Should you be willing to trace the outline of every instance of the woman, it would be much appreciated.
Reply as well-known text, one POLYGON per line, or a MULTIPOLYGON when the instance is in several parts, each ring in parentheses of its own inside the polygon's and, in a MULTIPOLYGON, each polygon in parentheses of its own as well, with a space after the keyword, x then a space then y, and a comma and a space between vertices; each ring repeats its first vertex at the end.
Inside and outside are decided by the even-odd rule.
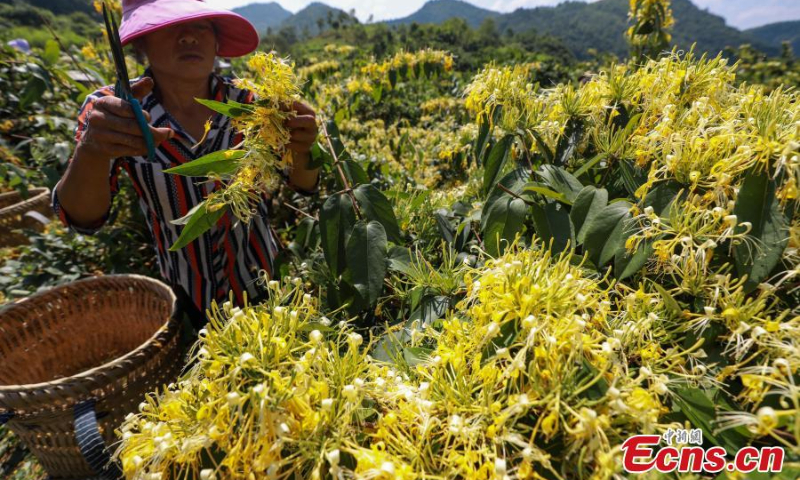
MULTIPOLYGON (((247 20, 235 13, 213 9, 199 0, 123 0, 123 15, 120 30, 122 45, 133 43, 138 52, 146 56, 150 66, 131 88, 141 103, 157 146, 155 160, 148 160, 143 136, 128 103, 114 97, 112 88, 106 86, 89 96, 80 111, 73 158, 53 193, 53 208, 65 225, 80 233, 93 234, 107 221, 118 185, 119 168, 124 168, 133 183, 155 244, 161 274, 191 310, 190 316, 196 324, 204 320, 204 313, 213 300, 224 301, 232 290, 238 304, 243 303, 243 297, 258 298, 263 291, 256 283, 262 270, 272 273, 272 262, 279 248, 274 232, 269 223, 270 213, 265 198, 257 205, 257 213, 250 225, 245 225, 226 214, 215 227, 180 251, 168 252, 183 228, 170 222, 185 215, 215 188, 214 182, 162 173, 166 169, 198 158, 212 152, 231 148, 241 142, 241 135, 233 130, 229 119, 210 110, 194 100, 200 98, 247 103, 254 102, 252 93, 236 88, 229 80, 213 73, 215 58, 244 56, 255 50, 259 41, 257 32, 247 20), (210 117, 213 125, 203 142, 196 145, 203 136, 205 123, 210 117)), ((288 121, 294 160, 293 169, 284 173, 290 187, 303 194, 313 194, 318 184, 318 170, 308 168, 311 146, 318 135, 314 112, 299 101, 292 106, 298 115, 288 121)))

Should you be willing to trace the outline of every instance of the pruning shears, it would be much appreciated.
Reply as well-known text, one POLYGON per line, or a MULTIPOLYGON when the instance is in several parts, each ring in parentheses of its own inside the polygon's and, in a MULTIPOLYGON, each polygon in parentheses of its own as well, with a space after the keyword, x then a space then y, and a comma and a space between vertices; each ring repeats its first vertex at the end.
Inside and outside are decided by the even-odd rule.
POLYGON ((140 103, 134 96, 131 89, 127 68, 117 25, 113 17, 109 12, 104 1, 103 6, 103 14, 108 37, 117 75, 117 79, 115 87, 115 96, 129 103, 131 106, 138 124, 143 134, 146 144, 148 152, 148 156, 151 161, 155 159, 155 147, 154 140, 140 103))

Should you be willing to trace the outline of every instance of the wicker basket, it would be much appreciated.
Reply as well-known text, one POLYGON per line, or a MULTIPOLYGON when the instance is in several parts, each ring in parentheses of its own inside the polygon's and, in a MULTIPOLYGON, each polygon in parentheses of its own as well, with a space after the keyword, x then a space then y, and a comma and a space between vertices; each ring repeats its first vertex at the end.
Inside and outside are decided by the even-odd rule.
POLYGON ((0 309, 0 417, 3 413, 10 429, 23 441, 53 478, 85 478, 102 474, 107 478, 114 477, 109 472, 119 473, 116 464, 98 472, 98 457, 103 457, 103 466, 108 465, 108 452, 117 440, 114 431, 129 412, 135 412, 145 394, 173 381, 182 369, 179 321, 175 317, 175 297, 171 289, 159 281, 137 275, 112 275, 81 280, 30 297, 0 309), (88 445, 84 430, 94 430, 87 436, 98 445, 88 445))
POLYGON ((43 187, 29 189, 29 199, 23 200, 19 192, 0 193, 0 247, 16 246, 28 242, 28 237, 14 230, 25 229, 43 230, 43 223, 25 214, 34 211, 49 219, 53 216, 50 197, 50 189, 43 187))

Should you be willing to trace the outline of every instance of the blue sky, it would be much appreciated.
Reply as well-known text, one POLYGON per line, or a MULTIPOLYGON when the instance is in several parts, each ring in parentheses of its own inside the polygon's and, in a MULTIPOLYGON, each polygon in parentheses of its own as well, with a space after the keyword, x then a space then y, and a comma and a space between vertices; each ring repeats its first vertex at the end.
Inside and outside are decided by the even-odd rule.
MULTIPOLYGON (((800 19, 800 0, 691 0, 697 5, 725 18, 728 24, 743 29, 780 21, 800 19)), ((321 0, 325 3, 348 11, 354 7, 357 15, 363 22, 372 14, 375 20, 382 20, 401 17, 411 14, 422 6, 427 0, 321 0)), ((519 8, 524 8, 561 3, 562 0, 467 0, 472 4, 500 12, 509 12, 519 8)), ((222 8, 232 8, 253 3, 266 3, 270 0, 205 0, 209 3, 222 8)), ((312 0, 277 0, 288 11, 296 12, 309 4, 312 0)))

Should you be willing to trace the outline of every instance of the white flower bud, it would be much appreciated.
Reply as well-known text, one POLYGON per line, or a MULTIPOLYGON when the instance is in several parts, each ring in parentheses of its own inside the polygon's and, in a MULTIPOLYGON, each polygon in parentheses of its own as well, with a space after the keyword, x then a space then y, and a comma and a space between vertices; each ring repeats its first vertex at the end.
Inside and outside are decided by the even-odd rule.
POLYGON ((536 324, 536 318, 532 315, 528 315, 522 322, 523 327, 527 329, 533 329, 536 324))
POLYGON ((381 468, 381 472, 390 475, 394 475, 395 471, 395 467, 393 463, 389 461, 387 461, 382 463, 381 468))
POLYGON ((239 359, 239 363, 240 365, 244 365, 247 363, 255 360, 255 358, 251 353, 247 352, 245 352, 245 353, 241 355, 239 359))
POLYGON ((231 392, 226 395, 226 400, 230 406, 237 406, 240 402, 241 399, 239 394, 236 392, 231 392))
POLYGON ((330 411, 333 408, 334 400, 330 398, 326 398, 321 401, 321 405, 322 409, 326 411, 330 411))
POLYGON ((487 332, 486 334, 487 338, 493 338, 499 333, 500 327, 496 322, 491 322, 487 327, 487 332))
POLYGON ((340 452, 338 449, 334 449, 329 452, 326 453, 326 457, 329 463, 334 466, 338 465, 340 461, 340 452))
POLYGON ((363 342, 363 338, 360 334, 353 332, 348 335, 348 339, 347 340, 350 345, 352 348, 356 348, 362 344, 363 342))
POLYGON ((200 480, 215 480, 216 476, 213 469, 207 468, 209 469, 202 469, 200 472, 200 480))
POLYGON ((507 474, 507 465, 505 460, 503 459, 499 458, 495 459, 495 471, 496 475, 500 476, 501 478, 507 474))
POLYGON ((314 343, 319 343, 322 341, 323 337, 322 333, 318 330, 314 330, 309 334, 310 340, 314 343))
POLYGON ((343 387, 342 393, 345 398, 350 401, 354 401, 358 398, 358 393, 356 387, 353 385, 347 385, 343 387))

